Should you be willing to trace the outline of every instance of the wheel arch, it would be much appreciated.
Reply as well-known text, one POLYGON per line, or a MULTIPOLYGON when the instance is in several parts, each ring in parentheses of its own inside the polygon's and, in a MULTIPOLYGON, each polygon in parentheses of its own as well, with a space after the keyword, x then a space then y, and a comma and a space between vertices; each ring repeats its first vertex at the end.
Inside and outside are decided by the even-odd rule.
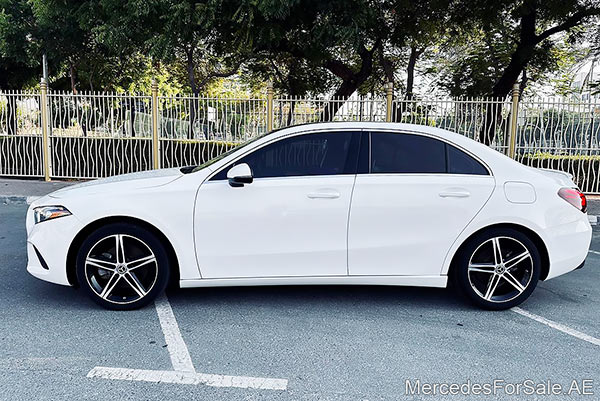
POLYGON ((469 235, 456 250, 453 254, 448 272, 448 276, 450 276, 454 268, 457 257, 468 242, 475 236, 490 229, 499 228, 509 228, 518 231, 529 237, 538 250, 542 261, 541 268, 540 280, 545 280, 549 273, 550 263, 548 250, 546 245, 540 236, 533 230, 523 225, 512 223, 498 223, 483 227, 469 235))
POLYGON ((76 269, 76 263, 77 251, 87 236, 97 229, 108 224, 117 223, 128 223, 140 226, 155 234, 165 247, 170 263, 171 273, 169 285, 179 284, 179 262, 173 246, 163 232, 153 225, 141 219, 129 216, 111 216, 98 219, 88 224, 79 231, 71 242, 67 253, 66 264, 67 279, 72 286, 77 287, 78 283, 76 269))

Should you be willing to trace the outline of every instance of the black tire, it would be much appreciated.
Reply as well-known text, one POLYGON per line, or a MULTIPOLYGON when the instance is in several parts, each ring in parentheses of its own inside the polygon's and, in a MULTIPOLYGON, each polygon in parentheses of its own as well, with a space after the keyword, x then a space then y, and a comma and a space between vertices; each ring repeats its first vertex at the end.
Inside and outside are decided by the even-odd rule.
POLYGON ((504 310, 519 305, 529 297, 535 288, 539 279, 541 271, 541 258, 538 249, 528 236, 519 231, 508 228, 493 228, 480 233, 469 239, 460 250, 455 259, 452 266, 452 277, 457 289, 473 303, 482 308, 490 310, 504 310), (500 255, 496 251, 499 247, 503 261, 497 264, 500 255))
POLYGON ((118 310, 131 310, 143 307, 152 301, 164 291, 169 281, 170 271, 169 259, 163 243, 150 231, 137 225, 126 223, 113 223, 102 227, 91 233, 83 242, 77 254, 76 263, 76 270, 78 283, 83 290, 93 301, 107 309, 118 310), (116 254, 120 249, 124 249, 124 253, 116 254))

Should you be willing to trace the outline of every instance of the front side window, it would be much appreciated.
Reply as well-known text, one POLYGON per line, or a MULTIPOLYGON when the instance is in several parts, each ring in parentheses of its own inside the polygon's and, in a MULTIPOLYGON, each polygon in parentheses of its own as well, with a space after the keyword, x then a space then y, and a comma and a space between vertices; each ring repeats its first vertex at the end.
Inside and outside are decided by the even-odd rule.
POLYGON ((356 167, 356 163, 359 133, 345 132, 330 132, 324 133, 305 134, 279 140, 254 151, 221 170, 210 180, 219 180, 226 179, 227 172, 233 165, 246 163, 250 166, 254 178, 305 176, 324 175, 354 174, 356 167))

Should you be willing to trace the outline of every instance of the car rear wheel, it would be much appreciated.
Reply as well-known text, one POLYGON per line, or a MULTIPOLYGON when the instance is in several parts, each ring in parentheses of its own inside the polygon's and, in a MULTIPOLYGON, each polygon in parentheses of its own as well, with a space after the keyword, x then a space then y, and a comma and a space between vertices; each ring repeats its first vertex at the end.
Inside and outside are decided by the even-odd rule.
POLYGON ((141 227, 131 224, 117 223, 104 226, 91 233, 83 242, 77 255, 77 275, 78 281, 83 290, 98 304, 108 309, 127 310, 139 308, 146 305, 164 291, 169 279, 169 261, 163 245, 159 239, 151 232, 141 227))
POLYGON ((455 262, 453 269, 457 286, 473 303, 483 308, 493 310, 500 310, 507 309, 520 304, 529 297, 535 288, 539 279, 541 270, 541 258, 535 245, 526 235, 519 231, 507 228, 498 228, 489 230, 479 234, 469 240, 462 249, 455 262))

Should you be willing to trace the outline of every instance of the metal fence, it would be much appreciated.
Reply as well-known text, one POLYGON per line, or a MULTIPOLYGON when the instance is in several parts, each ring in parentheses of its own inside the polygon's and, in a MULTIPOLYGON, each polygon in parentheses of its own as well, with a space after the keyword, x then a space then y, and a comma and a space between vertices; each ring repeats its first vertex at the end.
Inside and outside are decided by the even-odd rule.
POLYGON ((0 176, 6 176, 89 179, 156 168, 200 164, 241 143, 273 129, 310 122, 329 121, 392 121, 428 125, 448 129, 485 143, 527 165, 564 170, 574 175, 576 182, 587 193, 600 193, 600 99, 580 101, 567 99, 519 99, 516 91, 507 99, 463 98, 431 98, 393 99, 391 86, 383 96, 354 96, 348 100, 287 97, 275 98, 270 87, 265 97, 249 98, 220 98, 197 96, 161 96, 153 85, 151 94, 131 94, 82 92, 76 94, 50 91, 43 82, 40 91, 0 91, 0 176))

